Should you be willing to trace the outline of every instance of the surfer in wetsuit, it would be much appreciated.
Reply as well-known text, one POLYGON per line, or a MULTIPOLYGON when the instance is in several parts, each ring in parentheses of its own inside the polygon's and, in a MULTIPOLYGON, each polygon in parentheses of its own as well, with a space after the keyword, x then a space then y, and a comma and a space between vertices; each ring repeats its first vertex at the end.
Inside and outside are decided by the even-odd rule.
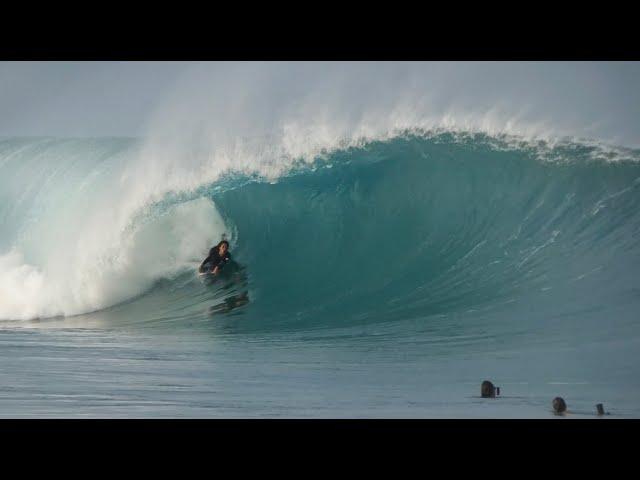
POLYGON ((207 258, 202 263, 199 268, 199 273, 205 273, 209 269, 213 274, 217 274, 222 267, 230 260, 229 245, 228 240, 221 240, 219 244, 211 249, 207 258), (207 268, 205 268, 205 264, 209 264, 207 268))

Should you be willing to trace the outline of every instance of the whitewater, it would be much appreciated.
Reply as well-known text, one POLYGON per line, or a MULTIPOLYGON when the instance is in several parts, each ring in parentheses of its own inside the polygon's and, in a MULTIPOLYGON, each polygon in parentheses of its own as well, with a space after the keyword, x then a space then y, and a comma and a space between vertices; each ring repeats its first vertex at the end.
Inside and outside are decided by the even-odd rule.
POLYGON ((0 145, 0 416, 446 417, 551 417, 551 398, 560 395, 567 400, 570 418, 594 418, 597 402, 619 419, 640 415, 639 311, 640 303, 640 151, 634 143, 600 138, 586 127, 577 134, 569 123, 538 121, 520 108, 456 105, 437 110, 443 96, 417 94, 423 87, 410 75, 404 78, 391 68, 362 92, 349 66, 332 66, 316 81, 317 66, 276 67, 250 64, 228 67, 232 73, 211 75, 203 65, 196 68, 155 114, 144 137, 4 136, 0 145), (197 266, 223 234, 229 241, 235 264, 214 281, 197 276, 197 266), (502 388, 499 399, 480 399, 480 383, 488 378, 502 388), (284 71, 296 74, 298 90, 279 91, 284 71), (391 80, 404 86, 382 96, 391 80))

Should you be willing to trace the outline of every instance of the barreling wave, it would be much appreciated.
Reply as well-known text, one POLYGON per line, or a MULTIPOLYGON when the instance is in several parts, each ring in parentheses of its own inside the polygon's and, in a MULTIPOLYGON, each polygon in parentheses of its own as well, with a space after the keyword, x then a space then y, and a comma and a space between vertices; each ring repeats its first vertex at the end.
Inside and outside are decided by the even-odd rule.
POLYGON ((444 316, 469 315, 473 318, 512 319, 534 317, 523 328, 534 329, 554 319, 579 318, 586 312, 598 312, 603 321, 613 314, 627 322, 640 301, 637 273, 640 262, 640 152, 569 140, 552 143, 505 136, 443 130, 402 132, 379 139, 360 139, 302 156, 260 147, 212 163, 183 157, 179 163, 164 163, 136 139, 61 140, 57 139, 7 139, 0 142, 0 318, 13 320, 76 315, 103 309, 144 324, 180 324, 231 319, 238 328, 303 330, 408 321, 421 322, 444 316), (240 268, 213 284, 199 279, 194 270, 208 249, 225 232, 240 268))

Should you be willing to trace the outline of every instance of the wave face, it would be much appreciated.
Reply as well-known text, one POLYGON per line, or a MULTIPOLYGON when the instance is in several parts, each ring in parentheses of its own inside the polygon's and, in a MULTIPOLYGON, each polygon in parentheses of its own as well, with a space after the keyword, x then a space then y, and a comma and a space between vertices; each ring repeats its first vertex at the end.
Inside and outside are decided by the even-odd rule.
POLYGON ((326 152, 306 162, 293 160, 269 177, 248 169, 201 176, 196 172, 146 171, 134 162, 145 149, 133 139, 62 140, 50 139, 8 139, 0 142, 0 319, 17 320, 92 313, 76 317, 80 323, 97 319, 149 326, 222 325, 235 331, 310 331, 353 326, 416 330, 452 322, 477 326, 499 325, 505 334, 589 336, 605 327, 615 336, 638 330, 636 314, 640 305, 640 165, 638 152, 570 142, 551 145, 478 134, 439 133, 404 135, 326 152), (237 268, 214 282, 200 279, 194 272, 199 262, 224 232, 229 236, 237 268))

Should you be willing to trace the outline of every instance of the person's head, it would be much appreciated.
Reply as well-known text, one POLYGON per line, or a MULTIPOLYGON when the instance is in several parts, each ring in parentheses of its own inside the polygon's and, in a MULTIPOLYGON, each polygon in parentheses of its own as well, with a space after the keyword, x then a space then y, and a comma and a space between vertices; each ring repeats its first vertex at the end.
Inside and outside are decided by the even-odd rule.
POLYGON ((227 252, 229 248, 229 244, 228 241, 224 240, 223 240, 218 243, 217 248, 219 255, 222 255, 227 252))
POLYGON ((563 398, 559 397, 555 397, 552 402, 552 407, 556 414, 561 414, 565 412, 567 408, 566 403, 563 398))
POLYGON ((481 387, 481 396, 484 398, 495 398, 495 386, 490 381, 486 380, 482 382, 481 387))

